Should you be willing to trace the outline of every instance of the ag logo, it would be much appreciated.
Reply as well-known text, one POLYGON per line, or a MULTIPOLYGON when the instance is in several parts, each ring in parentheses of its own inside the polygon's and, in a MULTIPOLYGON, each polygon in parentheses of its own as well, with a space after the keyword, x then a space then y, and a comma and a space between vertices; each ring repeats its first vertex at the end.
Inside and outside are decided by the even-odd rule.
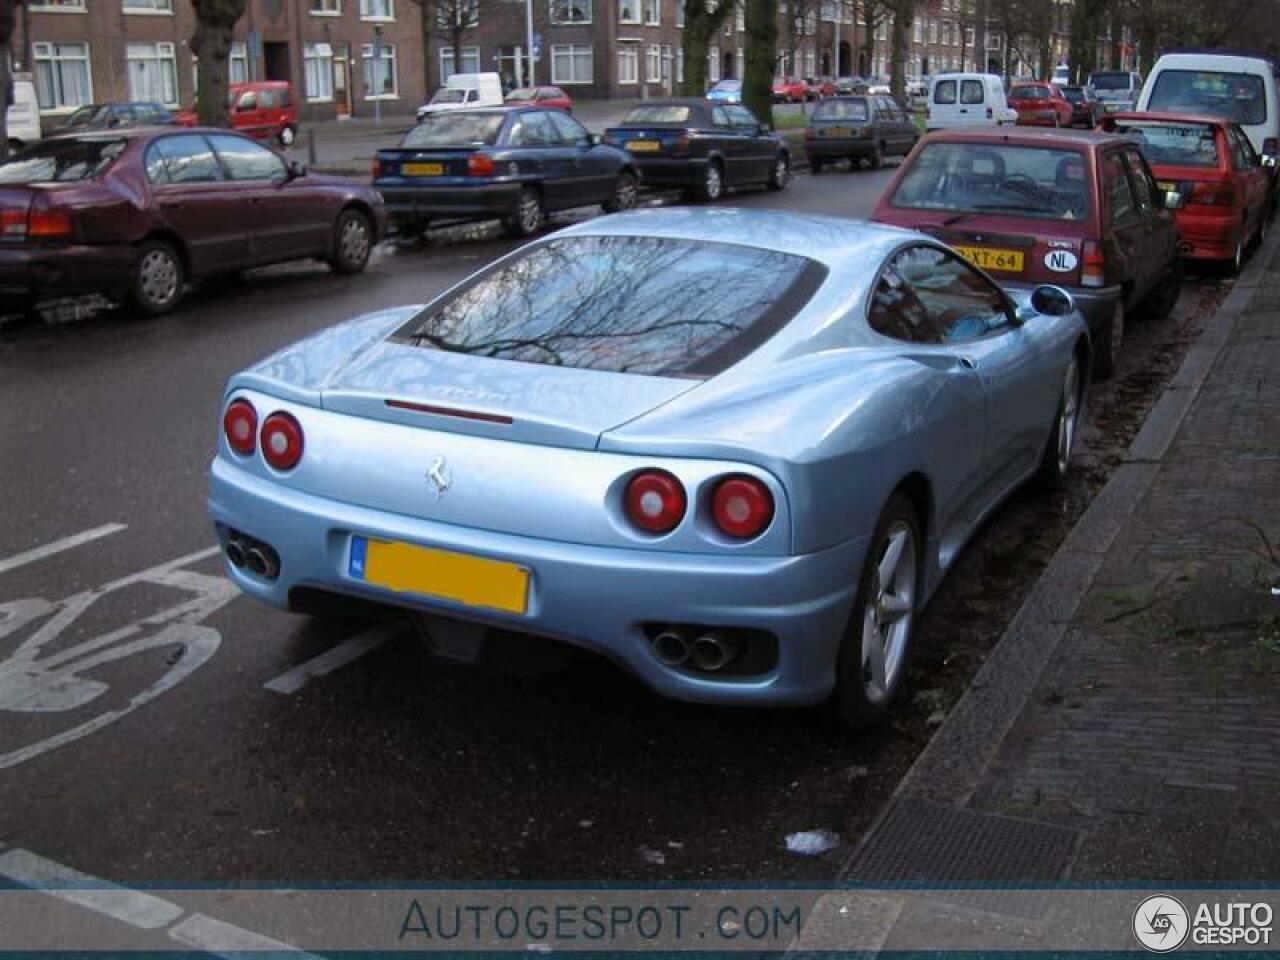
POLYGON ((1136 909, 1133 918, 1133 931, 1139 943, 1149 950, 1160 953, 1173 951, 1185 942, 1189 931, 1189 914, 1181 902, 1175 898, 1165 895, 1157 895, 1146 898, 1136 909))

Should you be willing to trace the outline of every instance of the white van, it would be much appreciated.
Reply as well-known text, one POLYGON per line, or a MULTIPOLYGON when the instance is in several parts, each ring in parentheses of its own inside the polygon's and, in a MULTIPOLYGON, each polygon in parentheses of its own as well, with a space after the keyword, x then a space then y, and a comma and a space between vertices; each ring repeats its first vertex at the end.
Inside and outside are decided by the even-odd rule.
POLYGON ((1017 123, 1017 113, 1008 106, 1005 89, 1001 78, 992 74, 962 73, 947 73, 931 78, 928 100, 927 128, 931 130, 973 126, 992 126, 1017 123))
POLYGON ((15 78, 13 82, 13 103, 7 110, 7 133, 10 149, 19 149, 39 141, 42 136, 40 117, 36 92, 33 83, 28 79, 15 78))
POLYGON ((1276 155, 1280 153, 1280 102, 1274 65, 1269 60, 1246 56, 1208 53, 1165 54, 1159 58, 1141 93, 1137 109, 1151 112, 1168 111, 1221 116, 1238 123, 1248 136, 1254 149, 1275 172, 1276 155))
POLYGON ((1134 109, 1143 86, 1143 79, 1140 73, 1129 71, 1102 70, 1091 73, 1088 83, 1094 90, 1098 101, 1107 112, 1120 112, 1134 109))
POLYGON ((491 106, 501 106, 504 102, 501 79, 497 72, 484 73, 454 74, 447 77, 445 85, 436 92, 428 103, 418 108, 417 115, 419 120, 432 113, 446 111, 491 106))

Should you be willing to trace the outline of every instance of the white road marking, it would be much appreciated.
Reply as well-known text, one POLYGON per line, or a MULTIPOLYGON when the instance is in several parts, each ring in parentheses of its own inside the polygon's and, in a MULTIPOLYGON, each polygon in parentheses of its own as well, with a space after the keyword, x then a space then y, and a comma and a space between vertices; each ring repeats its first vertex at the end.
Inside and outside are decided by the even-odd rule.
POLYGON ((288 952, 303 957, 314 957, 294 946, 200 913, 194 913, 167 931, 170 938, 199 950, 232 960, 243 960, 244 953, 269 953, 288 952))
POLYGON ((0 559, 0 574, 22 566, 121 531, 127 528, 126 524, 110 523, 44 545, 4 559, 0 559))
POLYGON ((292 694, 303 688, 310 680, 330 673, 375 650, 403 630, 403 625, 391 623, 379 625, 357 634, 341 644, 293 668, 265 684, 266 688, 281 694, 292 694))
POLYGON ((141 929, 152 930, 165 927, 183 914, 183 908, 153 895, 129 889, 76 871, 23 849, 13 849, 0 855, 0 874, 23 886, 119 920, 141 929))

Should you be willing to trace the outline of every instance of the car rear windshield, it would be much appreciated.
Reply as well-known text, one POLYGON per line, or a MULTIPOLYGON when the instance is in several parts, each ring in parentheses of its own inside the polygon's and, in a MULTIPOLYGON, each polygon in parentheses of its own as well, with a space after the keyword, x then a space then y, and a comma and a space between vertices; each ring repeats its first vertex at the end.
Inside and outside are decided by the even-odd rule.
POLYGON ((429 115, 406 134, 400 146, 411 148, 467 147, 493 145, 499 136, 505 116, 498 113, 475 114, 471 113, 442 113, 429 115))
POLYGON ((1010 97, 1016 99, 1049 99, 1051 95, 1048 87, 1038 86, 1019 86, 1012 89, 1010 97))
POLYGON ((1128 121, 1115 124, 1115 132, 1128 136, 1138 142, 1149 163, 1155 165, 1217 167, 1219 163, 1219 145, 1213 125, 1197 123, 1145 121, 1128 121))
POLYGON ((1170 110, 1218 116, 1243 124, 1259 124, 1267 121, 1267 111, 1263 80, 1260 75, 1211 71, 1163 70, 1157 76, 1147 107, 1150 111, 1170 110))
POLYGON ((845 100, 825 100, 820 102, 814 110, 813 119, 818 120, 836 120, 867 121, 869 117, 867 101, 863 99, 847 99, 845 100))
POLYGON ((892 198, 892 206, 902 208, 1070 220, 1088 218, 1090 210, 1085 153, 1065 148, 1004 144, 935 142, 924 147, 909 167, 892 198))
POLYGON ((122 139, 54 139, 42 142, 24 151, 0 166, 0 183, 13 184, 80 181, 90 179, 104 172, 125 149, 127 141, 122 139))
POLYGON ((485 272, 446 301, 426 308, 393 335, 393 339, 429 348, 531 363, 660 376, 710 376, 727 369, 783 327, 818 288, 826 272, 820 264, 801 256, 732 244, 652 237, 587 236, 553 240, 531 248, 516 259, 485 272))
POLYGON ((1106 90, 1111 91, 1131 89, 1131 75, 1126 72, 1102 72, 1092 74, 1090 78, 1090 85, 1096 90, 1106 90))
POLYGON ((674 105, 635 106, 623 119, 623 125, 683 124, 688 122, 692 113, 688 106, 674 105))

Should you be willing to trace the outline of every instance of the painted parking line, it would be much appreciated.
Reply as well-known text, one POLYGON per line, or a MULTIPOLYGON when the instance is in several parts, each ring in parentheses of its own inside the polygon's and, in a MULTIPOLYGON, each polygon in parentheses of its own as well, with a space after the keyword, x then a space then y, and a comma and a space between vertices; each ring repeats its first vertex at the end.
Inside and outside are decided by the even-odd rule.
POLYGON ((263 685, 268 689, 281 694, 292 694, 303 688, 312 679, 326 675, 377 649, 404 629, 402 624, 389 623, 379 625, 357 634, 341 644, 293 668, 263 685))
POLYGON ((0 875, 20 885, 105 915, 141 929, 153 930, 165 927, 183 914, 183 908, 161 898, 92 877, 23 849, 12 849, 0 855, 0 875))
POLYGON ((232 960, 244 960, 244 953, 261 954, 287 952, 303 957, 314 957, 290 944, 259 934, 200 913, 193 913, 168 931, 169 938, 201 951, 232 960))
POLYGON ((7 558, 0 559, 0 574, 17 568, 46 558, 95 540, 125 530, 128 525, 117 523, 111 523, 81 532, 7 558))

